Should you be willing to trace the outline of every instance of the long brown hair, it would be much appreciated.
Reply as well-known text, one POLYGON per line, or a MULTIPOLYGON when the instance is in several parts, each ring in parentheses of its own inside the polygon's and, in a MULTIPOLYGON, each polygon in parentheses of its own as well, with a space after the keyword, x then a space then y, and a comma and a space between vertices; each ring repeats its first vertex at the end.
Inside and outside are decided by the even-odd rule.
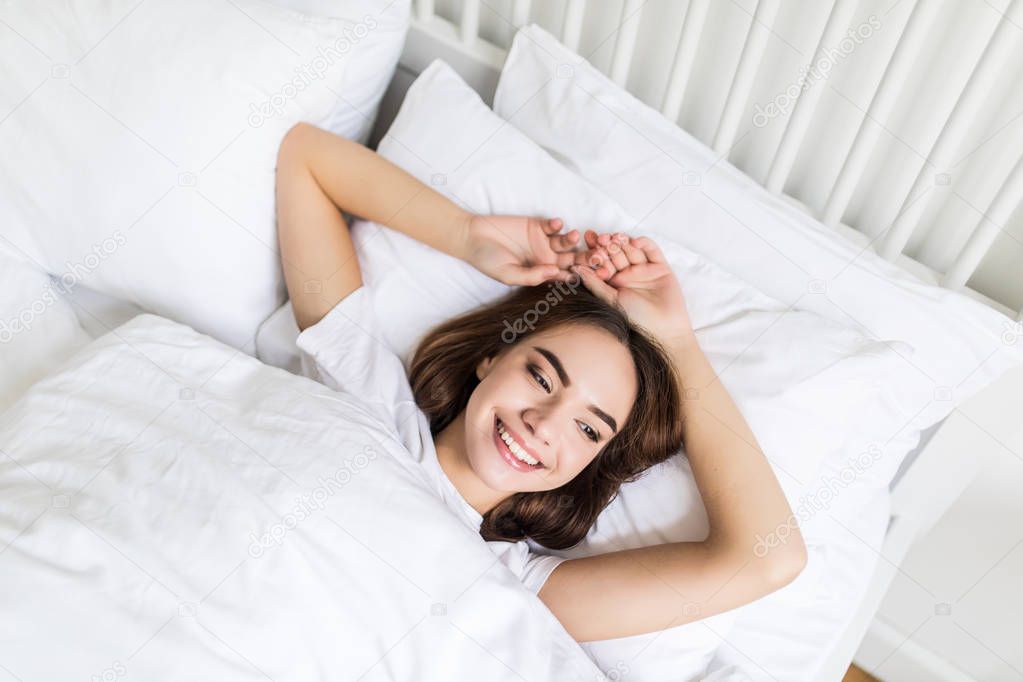
POLYGON ((570 482, 548 491, 514 493, 485 514, 480 531, 485 540, 515 541, 527 538, 554 550, 572 547, 584 538, 603 509, 614 499, 623 483, 639 478, 645 471, 676 453, 682 445, 681 395, 674 365, 661 344, 642 329, 632 324, 622 311, 596 297, 575 279, 575 288, 561 282, 516 289, 495 302, 442 323, 430 331, 417 348, 408 373, 416 402, 429 419, 434 437, 461 414, 479 382, 475 372, 478 363, 535 333, 566 324, 586 324, 609 332, 630 351, 637 372, 638 386, 637 399, 624 425, 588 466, 570 482))

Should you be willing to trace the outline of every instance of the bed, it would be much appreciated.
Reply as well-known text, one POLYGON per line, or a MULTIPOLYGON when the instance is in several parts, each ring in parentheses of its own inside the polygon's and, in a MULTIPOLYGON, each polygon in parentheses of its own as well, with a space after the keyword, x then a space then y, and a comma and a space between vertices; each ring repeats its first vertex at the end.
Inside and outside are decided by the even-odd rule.
MULTIPOLYGON (((822 210, 781 191, 815 119, 816 89, 799 98, 762 183, 730 163, 779 3, 758 2, 710 146, 676 126, 709 3, 694 0, 686 9, 665 82, 655 110, 626 92, 631 61, 647 38, 644 3, 625 1, 616 16, 575 0, 560 5, 421 2, 393 3, 246 3, 221 10, 158 2, 139 10, 114 2, 90 25, 53 28, 44 13, 10 12, 2 18, 16 36, 7 62, 36 66, 15 75, 7 135, 18 160, 37 149, 48 162, 106 174, 101 185, 73 173, 58 181, 69 201, 44 210, 47 163, 30 164, 11 189, 2 255, 16 295, 6 300, 1 479, 6 490, 0 572, 10 586, 3 611, 28 614, 27 594, 67 620, 51 637, 69 647, 61 661, 45 656, 47 641, 32 632, 54 620, 28 617, 29 629, 7 622, 0 670, 14 679, 55 679, 75 675, 237 679, 840 679, 867 633, 887 635, 872 619, 908 548, 953 503, 979 465, 972 429, 954 408, 981 391, 1019 401, 1022 329, 1015 310, 965 286, 1023 195, 1021 167, 975 169, 1001 188, 956 258, 940 272, 905 255, 927 201, 908 202, 889 229, 873 235, 842 222, 870 150, 884 147, 871 126, 850 130, 848 154, 822 210), (686 287, 702 342, 772 458, 793 508, 813 497, 805 523, 812 564, 794 584, 742 609, 649 636, 576 646, 537 600, 519 590, 480 544, 461 538, 422 494, 413 469, 399 471, 411 502, 380 519, 368 519, 357 503, 393 494, 375 474, 386 443, 345 448, 353 483, 300 526, 279 515, 290 499, 340 471, 330 449, 359 438, 337 427, 310 435, 302 424, 358 414, 358 406, 301 377, 294 328, 275 263, 271 181, 274 142, 295 120, 308 120, 376 145, 381 153, 475 211, 559 213, 571 224, 654 233, 686 287), (123 56, 147 26, 186 25, 199 13, 275 48, 280 65, 224 66, 179 125, 158 119, 159 97, 143 102, 110 85, 118 79, 140 91, 180 43, 156 43, 145 63, 125 68, 123 56), (375 537, 399 533, 402 518, 423 518, 435 544, 458 548, 455 574, 375 537), (575 54, 610 22, 606 74, 575 54), (220 82, 239 83, 224 118, 206 119, 220 82), (355 603, 322 570, 355 554, 342 578, 360 597, 355 603), (690 215, 704 230, 670 229, 672 215, 690 215), (104 139, 114 140, 115 162, 94 161, 104 139), (320 75, 289 91, 290 75, 318 70, 320 75), (73 126, 52 113, 55 105, 75 107, 73 126), (363 579, 387 569, 405 577, 395 582, 363 579), (172 523, 159 521, 167 506, 187 511, 172 523), (351 639, 352 649, 330 650, 337 638, 351 639), (530 632, 511 645, 500 634, 530 632), (815 428, 792 430, 810 414, 815 428), (803 354, 785 356, 795 337, 803 354), (130 202, 114 189, 134 187, 130 202), (83 125, 96 139, 78 140, 83 125)), ((360 221, 352 227, 375 308, 391 321, 383 340, 406 361, 419 335, 432 324, 504 292, 494 282, 382 227, 360 221)), ((678 458, 623 493, 584 544, 564 556, 700 536, 707 527, 685 460, 678 458), (651 521, 651 507, 668 512, 669 523, 651 521)), ((936 8, 922 1, 914 6, 871 104, 871 117, 884 119, 936 8)), ((937 159, 955 153, 991 86, 965 87, 933 148, 937 159)), ((1009 53, 1003 22, 974 70, 975 82, 990 83, 1009 53)), ((854 23, 855 3, 839 2, 831 9, 818 48, 821 52, 854 23)), ((922 169, 906 198, 934 177, 922 169)))

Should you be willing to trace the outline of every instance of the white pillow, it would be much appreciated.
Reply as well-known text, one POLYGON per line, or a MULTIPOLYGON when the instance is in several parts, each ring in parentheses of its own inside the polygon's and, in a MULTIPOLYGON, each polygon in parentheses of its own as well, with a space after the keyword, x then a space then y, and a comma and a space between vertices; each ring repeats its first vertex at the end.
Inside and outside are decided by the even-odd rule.
MULTIPOLYGON (((658 240, 681 280, 702 347, 743 410, 793 504, 822 463, 857 428, 856 413, 879 397, 885 377, 900 370, 901 359, 885 344, 868 341, 852 330, 809 312, 783 313, 787 308, 667 238, 658 240)), ((563 216, 570 226, 617 229, 631 224, 628 215, 591 185, 565 169, 515 129, 499 119, 448 66, 438 61, 427 68, 410 88, 398 116, 379 146, 380 153, 473 211, 563 216)), ((509 289, 465 264, 390 229, 359 220, 352 227, 363 277, 383 325, 384 340, 408 363, 420 338, 431 326, 503 294, 509 289)), ((582 544, 558 555, 579 556, 669 541, 704 539, 707 532, 706 516, 686 461, 676 457, 624 488, 582 544)), ((701 674, 740 609, 659 633, 584 644, 604 670, 618 670, 624 660, 637 680, 682 679, 701 674)), ((297 333, 289 306, 283 307, 259 335, 260 358, 294 368, 293 339, 297 333)), ((820 564, 811 551, 811 565, 796 581, 815 582, 820 564)), ((903 353, 912 351, 903 344, 895 344, 903 353)))
POLYGON ((6 161, 0 168, 0 233, 52 274, 72 276, 87 286, 188 324, 239 348, 252 340, 260 323, 285 299, 275 232, 274 175, 276 154, 282 134, 298 120, 307 120, 352 137, 365 136, 401 48, 408 23, 409 1, 342 0, 328 5, 331 16, 315 16, 259 0, 152 0, 142 3, 124 1, 44 0, 7 5, 0 13, 7 35, 0 47, 0 108, 6 115, 0 133, 6 161))
POLYGON ((521 29, 506 61, 495 97, 494 110, 570 168, 586 178, 644 223, 644 231, 669 236, 746 280, 773 298, 858 328, 870 338, 906 341, 916 352, 904 355, 904 384, 892 398, 903 407, 893 412, 882 403, 863 418, 876 429, 873 438, 861 438, 850 444, 854 451, 863 451, 871 442, 884 443, 884 456, 862 476, 885 488, 924 429, 940 421, 962 402, 1023 361, 1023 345, 1015 347, 1001 340, 1010 319, 963 295, 925 283, 843 237, 766 190, 686 132, 606 78, 601 72, 536 25, 521 29))
POLYGON ((0 241, 0 340, 0 412, 6 410, 30 386, 49 373, 89 340, 70 305, 61 294, 62 283, 51 280, 49 275, 24 259, 16 256, 0 241))

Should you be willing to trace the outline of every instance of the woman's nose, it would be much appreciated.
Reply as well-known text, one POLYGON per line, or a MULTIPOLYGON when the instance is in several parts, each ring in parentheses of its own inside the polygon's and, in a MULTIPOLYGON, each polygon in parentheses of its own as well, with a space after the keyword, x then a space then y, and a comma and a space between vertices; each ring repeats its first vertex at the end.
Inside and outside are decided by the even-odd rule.
POLYGON ((536 438, 542 441, 544 445, 549 445, 553 442, 554 430, 552 414, 548 411, 533 409, 528 409, 523 415, 523 420, 532 435, 536 438))

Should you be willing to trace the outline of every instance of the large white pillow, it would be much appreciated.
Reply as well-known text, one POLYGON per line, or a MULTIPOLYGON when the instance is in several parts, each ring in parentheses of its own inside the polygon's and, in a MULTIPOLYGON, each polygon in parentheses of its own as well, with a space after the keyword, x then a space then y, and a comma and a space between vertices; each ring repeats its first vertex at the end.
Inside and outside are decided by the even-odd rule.
POLYGON ((12 252, 0 240, 0 412, 7 409, 27 388, 52 371, 74 352, 89 340, 70 305, 61 294, 62 283, 52 280, 48 274, 12 252))
POLYGON ((296 12, 286 2, 179 0, 126 1, 41 0, 29 3, 6 3, 0 11, 5 36, 0 43, 0 143, 6 158, 0 169, 0 232, 37 264, 57 276, 69 275, 86 286, 188 324, 239 348, 252 340, 259 324, 285 300, 275 233, 274 178, 276 152, 284 132, 298 120, 311 121, 348 136, 364 138, 402 46, 408 22, 409 1, 342 0, 318 3, 325 15, 296 12))
MULTIPOLYGON (((751 424, 794 508, 805 487, 812 483, 822 461, 858 428, 857 414, 870 403, 883 399, 884 378, 900 370, 901 360, 887 345, 865 339, 857 332, 808 311, 793 312, 699 256, 665 238, 660 243, 683 284, 700 343, 751 424)), ((378 148, 381 154, 475 212, 562 215, 570 226, 610 230, 633 225, 628 215, 593 186, 567 170, 510 125, 499 119, 447 65, 436 61, 410 87, 399 114, 378 148)), ((408 363, 420 338, 431 326, 503 294, 509 289, 466 265, 398 232, 359 220, 352 227, 362 273, 382 324, 383 339, 408 363)), ((558 555, 579 556, 670 541, 703 539, 708 531, 705 512, 686 460, 676 457, 623 489, 583 543, 558 555)), ((601 668, 644 680, 678 680, 700 675, 740 609, 659 633, 584 644, 601 668)), ((284 306, 259 335, 260 358, 294 368, 293 339, 297 333, 289 306, 284 306)), ((822 569, 821 548, 811 546, 810 567, 792 584, 816 582, 822 569)), ((912 350, 903 344, 894 344, 905 354, 912 350)))
MULTIPOLYGON (((1003 341, 1009 318, 963 295, 925 283, 876 255, 872 250, 853 243, 763 188, 699 141, 619 87, 537 25, 520 30, 503 69, 493 109, 570 168, 599 187, 657 235, 668 235, 781 301, 855 327, 871 338, 904 341, 916 350, 904 355, 902 409, 893 413, 882 404, 863 418, 878 428, 875 442, 884 443, 884 456, 863 475, 882 488, 889 484, 906 454, 916 446, 923 430, 946 417, 956 406, 1023 361, 1023 345, 1014 346, 1003 341)), ((860 439, 851 447, 864 450, 873 439, 860 439)))

